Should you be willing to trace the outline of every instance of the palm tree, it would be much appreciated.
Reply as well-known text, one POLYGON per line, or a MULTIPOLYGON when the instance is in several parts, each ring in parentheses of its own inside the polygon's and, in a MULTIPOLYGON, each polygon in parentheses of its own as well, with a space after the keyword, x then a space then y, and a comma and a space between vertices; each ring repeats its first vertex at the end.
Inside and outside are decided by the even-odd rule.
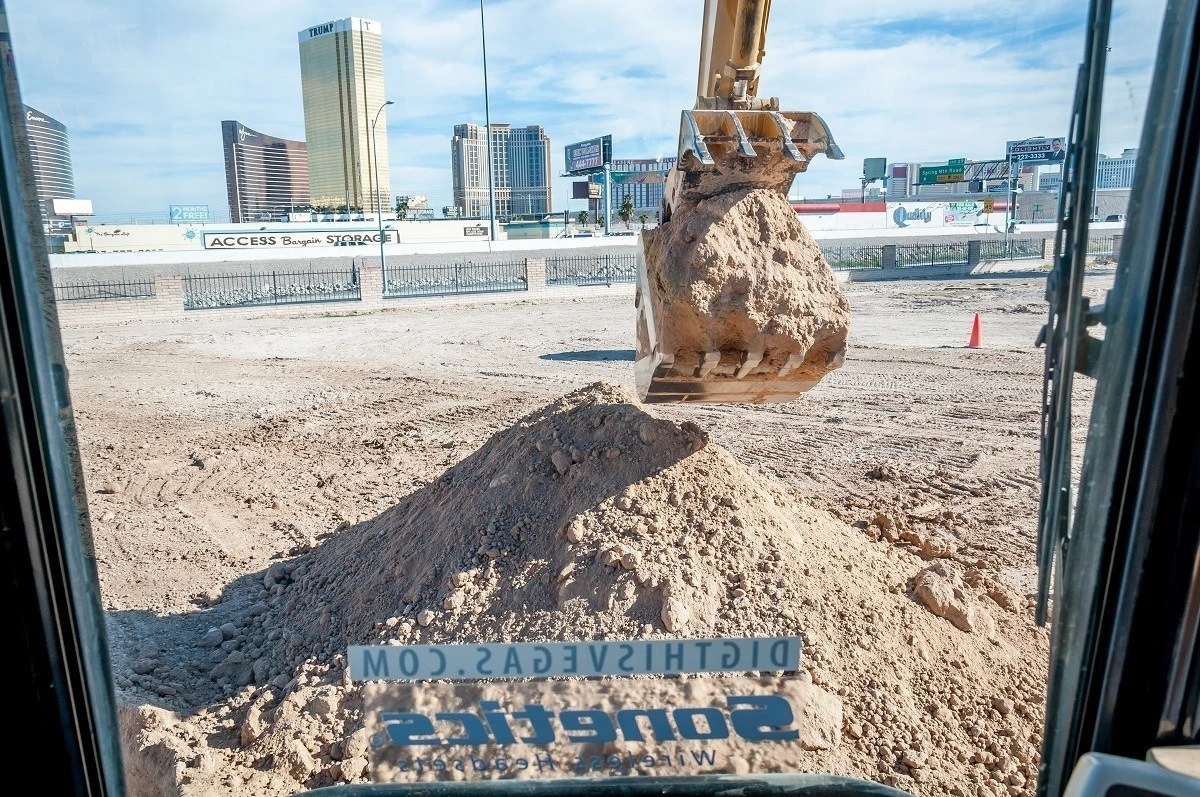
POLYGON ((626 193, 623 199, 617 214, 628 230, 630 220, 633 216, 634 212, 634 207, 631 193, 626 193))
POLYGON ((639 218, 642 228, 645 229, 649 218, 647 212, 643 212, 639 214, 639 218))
POLYGON ((589 221, 589 214, 587 210, 581 210, 577 215, 576 219, 577 223, 581 226, 587 226, 589 221))

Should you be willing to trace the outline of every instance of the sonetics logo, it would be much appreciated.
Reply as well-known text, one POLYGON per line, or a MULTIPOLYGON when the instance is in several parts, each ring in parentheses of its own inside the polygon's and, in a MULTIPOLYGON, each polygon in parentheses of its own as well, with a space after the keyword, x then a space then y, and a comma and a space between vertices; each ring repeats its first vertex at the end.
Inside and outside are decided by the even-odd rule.
POLYGON ((470 746, 523 744, 548 745, 561 738, 575 744, 646 741, 646 732, 658 742, 684 740, 710 741, 726 739, 733 735, 750 742, 798 740, 799 732, 793 728, 794 714, 789 700, 777 695, 727 695, 724 707, 630 708, 610 713, 600 709, 550 711, 540 704, 525 704, 522 711, 505 712, 495 700, 481 701, 473 711, 438 712, 431 716, 417 712, 382 712, 379 717, 384 731, 371 737, 371 745, 379 749, 389 743, 399 746, 470 746))

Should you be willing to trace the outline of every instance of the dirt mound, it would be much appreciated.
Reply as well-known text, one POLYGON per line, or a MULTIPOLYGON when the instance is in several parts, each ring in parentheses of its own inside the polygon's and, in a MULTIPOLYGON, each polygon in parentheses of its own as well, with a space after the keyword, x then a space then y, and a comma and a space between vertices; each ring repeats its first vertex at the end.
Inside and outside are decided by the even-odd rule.
POLYGON ((343 654, 347 644, 800 635, 804 638, 801 678, 834 723, 811 748, 783 760, 759 750, 717 765, 732 771, 811 771, 855 774, 931 794, 1032 792, 1042 695, 1023 664, 1046 639, 1031 628, 1027 607, 991 596, 985 579, 944 546, 905 549, 844 524, 744 467, 689 421, 680 425, 648 415, 621 389, 600 383, 565 396, 507 428, 437 480, 372 520, 346 529, 300 558, 278 563, 263 573, 260 599, 232 622, 209 630, 200 642, 211 650, 211 678, 232 694, 183 723, 126 735, 144 741, 149 759, 198 794, 222 776, 221 793, 277 794, 297 786, 361 780, 367 773, 362 691, 347 680, 343 654), (194 759, 180 759, 166 737, 186 739, 194 759))
POLYGON ((770 188, 739 188, 681 205, 668 222, 645 234, 646 273, 654 289, 654 316, 661 319, 664 347, 675 354, 677 364, 695 364, 698 352, 764 352, 760 370, 778 371, 793 353, 802 355, 803 363, 788 378, 816 381, 842 363, 849 329, 849 306, 818 247, 783 194, 770 188))

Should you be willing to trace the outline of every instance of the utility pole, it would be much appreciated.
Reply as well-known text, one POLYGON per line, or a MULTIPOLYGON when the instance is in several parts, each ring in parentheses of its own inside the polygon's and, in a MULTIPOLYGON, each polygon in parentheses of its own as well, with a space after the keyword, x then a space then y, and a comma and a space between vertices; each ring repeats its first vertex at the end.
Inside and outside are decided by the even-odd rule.
POLYGON ((490 120, 490 107, 488 87, 486 49, 486 30, 484 10, 484 0, 480 0, 481 33, 485 110, 485 118, 487 141, 487 171, 489 195, 490 240, 495 243, 496 237, 496 206, 494 182, 492 128, 490 120))
MULTIPOLYGON (((610 234, 611 226, 611 187, 610 174, 611 170, 609 162, 605 162, 604 165, 603 209, 604 215, 604 232, 606 236, 610 234)), ((601 148, 603 160, 603 143, 601 148)))

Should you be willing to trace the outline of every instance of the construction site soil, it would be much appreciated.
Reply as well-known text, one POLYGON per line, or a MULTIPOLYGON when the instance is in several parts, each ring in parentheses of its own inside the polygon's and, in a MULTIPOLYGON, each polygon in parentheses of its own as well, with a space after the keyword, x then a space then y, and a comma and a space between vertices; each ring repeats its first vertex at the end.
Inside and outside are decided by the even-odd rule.
MULTIPOLYGON (((347 679, 346 644, 797 635, 805 640, 798 681, 808 700, 806 742, 786 755, 732 747, 715 771, 828 771, 892 783, 919 795, 1033 794, 1049 643, 1031 616, 1041 352, 1031 346, 1042 319, 1041 279, 990 279, 846 286, 854 321, 846 363, 800 401, 781 405, 641 408, 632 398, 632 289, 589 290, 572 299, 399 309, 370 315, 288 317, 210 314, 178 320, 64 331, 79 428, 132 793, 271 795, 372 777, 362 687, 347 679), (974 312, 983 314, 986 349, 963 349, 974 312)), ((1100 297, 1112 278, 1089 277, 1088 294, 1100 297)), ((1081 427, 1091 404, 1085 383, 1076 406, 1081 427)))
POLYGON ((644 236, 647 277, 663 351, 672 355, 677 366, 697 367, 703 354, 718 350, 736 366, 744 352, 753 353, 769 377, 779 373, 794 354, 799 362, 786 369, 788 378, 815 382, 842 364, 850 322, 849 306, 819 248, 783 195, 771 189, 743 188, 705 197, 694 203, 681 203, 672 219, 644 236))

